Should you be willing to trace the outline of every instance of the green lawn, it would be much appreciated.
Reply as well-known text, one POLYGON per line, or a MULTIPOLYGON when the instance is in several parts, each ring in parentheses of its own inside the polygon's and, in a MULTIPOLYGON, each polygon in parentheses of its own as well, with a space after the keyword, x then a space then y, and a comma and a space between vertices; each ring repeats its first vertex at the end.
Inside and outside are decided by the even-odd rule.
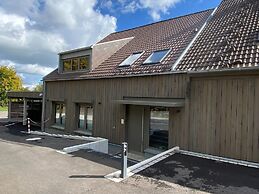
POLYGON ((8 109, 8 107, 1 107, 0 105, 0 111, 7 111, 8 109))

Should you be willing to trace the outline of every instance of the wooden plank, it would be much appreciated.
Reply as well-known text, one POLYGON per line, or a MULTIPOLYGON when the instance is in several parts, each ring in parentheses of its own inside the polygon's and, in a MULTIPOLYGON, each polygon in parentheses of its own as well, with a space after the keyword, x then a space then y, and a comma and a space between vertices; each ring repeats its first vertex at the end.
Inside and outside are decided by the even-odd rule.
POLYGON ((241 142, 242 136, 241 137, 242 126, 242 115, 243 107, 242 109, 243 97, 242 80, 237 80, 238 87, 237 88, 237 106, 236 113, 237 111, 236 130, 236 151, 237 159, 241 159, 241 142))
POLYGON ((237 101, 238 93, 238 87, 237 80, 233 80, 232 83, 231 93, 232 93, 231 110, 231 118, 230 135, 230 151, 233 157, 233 158, 237 158, 238 156, 236 152, 236 132, 238 128, 237 127, 237 113, 238 99, 237 101))
POLYGON ((247 81, 243 81, 242 84, 243 101, 242 106, 242 122, 241 127, 242 125, 241 134, 241 138, 242 136, 241 143, 241 158, 244 160, 248 159, 247 158, 247 138, 248 126, 247 128, 248 122, 247 124, 248 120, 247 114, 248 110, 248 93, 249 93, 247 85, 247 81))
POLYGON ((259 100, 258 102, 259 96, 259 79, 258 77, 255 81, 255 93, 254 110, 254 121, 253 138, 253 142, 252 146, 253 154, 253 158, 252 156, 253 161, 258 162, 259 162, 259 118, 259 100))

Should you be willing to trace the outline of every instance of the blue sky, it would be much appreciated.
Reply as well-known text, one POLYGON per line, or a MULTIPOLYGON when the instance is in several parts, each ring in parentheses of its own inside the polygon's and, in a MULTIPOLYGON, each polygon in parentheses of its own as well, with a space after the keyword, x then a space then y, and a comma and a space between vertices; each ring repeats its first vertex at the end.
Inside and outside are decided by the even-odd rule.
POLYGON ((209 9, 212 9, 216 7, 220 4, 221 0, 182 0, 184 1, 180 1, 173 6, 168 9, 166 13, 160 12, 160 17, 162 17, 158 20, 154 20, 149 14, 149 10, 140 8, 136 10, 133 12, 127 11, 129 12, 119 11, 123 9, 122 7, 121 9, 121 4, 116 1, 112 1, 113 5, 112 9, 109 7, 102 6, 101 0, 96 7, 104 14, 110 14, 116 17, 117 19, 117 31, 121 31, 127 29, 128 29, 162 20, 164 20, 193 13, 209 9))
POLYGON ((58 61, 57 53, 66 50, 90 45, 101 39, 114 31, 120 31, 159 21, 205 10, 217 7, 221 0, 122 0, 51 0, 9 0, 7 1, 0 1, 0 65, 6 65, 13 66, 23 79, 25 86, 31 87, 39 82, 43 76, 47 74, 57 67, 58 61))

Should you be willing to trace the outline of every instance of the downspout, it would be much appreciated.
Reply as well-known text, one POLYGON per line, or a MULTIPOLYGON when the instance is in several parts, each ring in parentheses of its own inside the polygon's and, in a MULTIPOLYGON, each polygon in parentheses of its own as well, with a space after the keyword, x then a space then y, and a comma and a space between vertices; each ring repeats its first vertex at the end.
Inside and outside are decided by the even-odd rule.
POLYGON ((204 29, 210 20, 211 20, 215 13, 218 8, 219 7, 216 7, 211 14, 207 19, 199 31, 195 36, 188 46, 187 47, 183 52, 181 55, 173 65, 171 69, 171 71, 175 71, 175 69, 181 61, 191 47, 197 39, 204 29))
POLYGON ((45 108, 46 94, 46 84, 44 80, 43 81, 43 92, 42 107, 42 113, 41 126, 41 130, 44 131, 45 131, 45 120, 44 122, 45 116, 45 108))

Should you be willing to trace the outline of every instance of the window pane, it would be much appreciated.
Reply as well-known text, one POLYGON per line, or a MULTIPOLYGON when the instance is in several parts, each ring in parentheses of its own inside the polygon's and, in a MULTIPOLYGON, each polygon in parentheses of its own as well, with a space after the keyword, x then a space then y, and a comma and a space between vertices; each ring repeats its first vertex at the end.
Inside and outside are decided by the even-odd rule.
POLYGON ((72 59, 72 71, 74 71, 78 70, 78 59, 72 59))
POLYGON ((141 55, 143 53, 135 53, 131 55, 120 64, 119 66, 129 66, 133 64, 141 55))
POLYGON ((157 63, 161 62, 161 60, 165 57, 169 50, 168 48, 168 50, 158 51, 153 52, 149 57, 144 63, 144 64, 153 63, 157 63))
POLYGON ((81 59, 80 57, 79 68, 80 70, 85 69, 89 69, 89 57, 82 57, 81 59))
POLYGON ((61 105, 57 104, 55 106, 55 123, 58 124, 60 123, 60 106, 61 105))
POLYGON ((71 71, 71 60, 65 60, 63 63, 63 68, 65 72, 67 71, 71 71))
POLYGON ((91 107, 87 107, 87 126, 86 126, 88 131, 92 131, 93 127, 93 108, 91 107))
POLYGON ((86 128, 85 127, 84 125, 85 123, 85 107, 83 106, 79 106, 79 120, 78 127, 82 129, 86 128))
POLYGON ((150 134, 149 141, 149 146, 164 150, 167 149, 168 145, 168 137, 169 117, 169 112, 167 108, 152 108, 150 112, 150 127, 149 136, 150 134))

